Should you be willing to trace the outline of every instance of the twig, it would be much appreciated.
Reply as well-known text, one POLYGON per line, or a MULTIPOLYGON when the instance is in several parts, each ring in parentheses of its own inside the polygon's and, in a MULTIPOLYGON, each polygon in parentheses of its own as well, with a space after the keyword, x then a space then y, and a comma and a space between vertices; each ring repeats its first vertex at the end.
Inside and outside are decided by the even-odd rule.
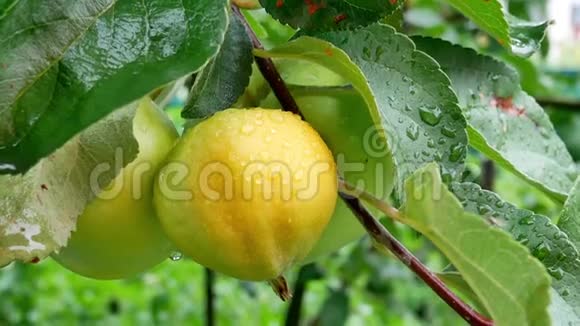
POLYGON ((566 99, 550 98, 537 97, 536 100, 542 107, 550 107, 557 110, 562 110, 580 113, 580 101, 575 101, 566 99))
POLYGON ((481 325, 486 326, 493 325, 493 322, 484 317, 474 310, 453 293, 440 279, 425 266, 395 238, 390 233, 383 225, 379 223, 361 203, 358 199, 343 193, 338 193, 341 197, 367 231, 374 241, 384 246, 409 268, 465 320, 472 325, 481 325))
MULTIPOLYGON (((429 286, 450 306, 464 319, 472 325, 482 325, 486 326, 493 325, 493 322, 487 319, 472 309, 467 304, 462 301, 450 290, 446 286, 443 282, 416 258, 400 243, 390 234, 386 228, 376 221, 372 215, 363 206, 359 199, 352 197, 347 194, 339 193, 341 197, 351 209, 359 221, 374 240, 387 248, 429 286)), ((284 82, 281 78, 273 63, 270 59, 256 58, 256 63, 265 78, 273 90, 283 108, 296 114, 300 114, 299 108, 284 82)), ((240 19, 243 23, 250 38, 255 48, 264 49, 257 37, 248 24, 244 16, 236 6, 232 6, 232 10, 240 19)))
POLYGON ((486 190, 493 191, 494 187, 496 172, 495 166, 493 161, 487 159, 482 162, 481 166, 482 170, 481 175, 481 179, 480 184, 482 188, 486 190))
POLYGON ((373 195, 361 189, 358 189, 352 185, 339 178, 338 186, 339 192, 351 197, 361 199, 367 202, 381 211, 389 217, 397 221, 401 221, 400 212, 395 208, 390 205, 384 201, 379 199, 373 195))
MULTIPOLYGON (((296 102, 283 81, 272 60, 267 58, 263 58, 255 57, 255 61, 263 76, 269 83, 280 104, 282 105, 284 110, 288 111, 301 116, 301 113, 296 102)), ((261 43, 238 7, 234 5, 232 7, 233 12, 239 17, 245 28, 248 35, 252 42, 254 48, 259 49, 264 49, 261 43)))
POLYGON ((215 325, 214 297, 214 293, 213 289, 215 281, 215 273, 211 270, 209 268, 205 268, 205 273, 206 307, 206 326, 211 326, 215 325))
POLYGON ((287 311, 286 316, 285 322, 285 326, 296 326, 300 325, 302 304, 305 292, 306 292, 306 285, 309 280, 304 274, 309 265, 306 265, 301 268, 295 283, 293 291, 293 296, 287 311))

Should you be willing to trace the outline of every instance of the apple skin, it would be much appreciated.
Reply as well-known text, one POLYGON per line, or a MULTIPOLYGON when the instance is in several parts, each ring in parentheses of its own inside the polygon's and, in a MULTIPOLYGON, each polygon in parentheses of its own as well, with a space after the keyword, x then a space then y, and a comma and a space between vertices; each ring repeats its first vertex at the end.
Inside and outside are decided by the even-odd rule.
POLYGON ((159 172, 159 181, 155 186, 155 206, 166 233, 180 251, 195 261, 216 271, 241 279, 255 281, 273 280, 306 256, 318 240, 333 212, 337 196, 336 166, 331 152, 315 130, 293 113, 255 108, 251 109, 229 109, 218 113, 189 130, 168 156, 167 165, 159 172), (179 170, 188 172, 186 177, 178 178, 179 170))
POLYGON ((77 222, 77 229, 72 234, 66 247, 62 248, 59 253, 52 255, 53 259, 66 268, 78 274, 95 279, 118 279, 127 278, 147 270, 168 258, 172 249, 172 245, 162 230, 153 207, 153 186, 156 173, 161 166, 167 154, 178 139, 177 131, 166 115, 147 97, 139 103, 133 122, 133 131, 139 146, 139 152, 135 160, 128 164, 102 193, 87 205, 77 222), (120 191, 116 196, 110 196, 118 183, 122 184, 120 191))

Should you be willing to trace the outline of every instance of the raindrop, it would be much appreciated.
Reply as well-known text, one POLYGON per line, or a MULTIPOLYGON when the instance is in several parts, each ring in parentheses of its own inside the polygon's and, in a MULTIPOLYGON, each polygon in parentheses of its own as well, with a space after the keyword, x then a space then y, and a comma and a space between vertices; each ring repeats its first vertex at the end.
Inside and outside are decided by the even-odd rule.
POLYGON ((413 123, 407 128, 406 132, 406 136, 407 134, 408 138, 414 141, 415 141, 418 139, 419 135, 419 128, 417 124, 413 123))
POLYGON ((272 112, 270 116, 273 121, 281 123, 284 122, 284 117, 282 112, 276 110, 272 112))
POLYGON ((564 275, 564 271, 560 268, 556 267, 549 267, 551 268, 547 268, 548 273, 557 280, 561 280, 562 279, 564 275))
POLYGON ((246 124, 242 127, 241 132, 245 134, 249 134, 254 130, 254 126, 251 124, 246 124))
POLYGON ((378 60, 379 60, 382 55, 384 51, 382 47, 381 48, 380 46, 376 48, 375 53, 375 59, 378 60))
POLYGON ((465 147, 463 145, 459 143, 451 147, 451 152, 449 158, 450 161, 452 162, 456 162, 460 160, 464 155, 465 151, 465 147))
POLYGON ((535 221, 535 216, 532 214, 528 215, 530 216, 526 216, 522 218, 518 221, 518 224, 523 225, 533 225, 535 221))
POLYGON ((487 205, 482 205, 478 206, 478 213, 481 215, 486 215, 493 211, 491 207, 487 205))
POLYGON ((569 295, 570 293, 568 289, 564 289, 561 293, 561 296, 565 297, 569 295))
POLYGON ((371 52, 369 48, 368 47, 364 47, 363 50, 363 58, 367 60, 370 60, 371 58, 371 52))
POLYGON ((171 255, 169 256, 170 260, 174 261, 178 261, 182 259, 183 258, 183 254, 181 252, 175 251, 169 254, 171 255))
POLYGON ((542 128, 544 127, 540 128, 539 129, 540 133, 543 138, 548 139, 550 138, 550 131, 546 128, 542 128))
POLYGON ((448 126, 444 126, 441 130, 441 133, 445 136, 449 138, 455 138, 456 136, 456 129, 452 127, 448 126))
POLYGON ((472 100, 477 100, 478 97, 476 93, 471 89, 469 89, 470 96, 472 100))
POLYGON ((439 123, 441 119, 442 113, 440 109, 435 107, 430 109, 427 107, 422 107, 420 108, 419 109, 420 117, 422 121, 431 126, 435 126, 439 123))
POLYGON ((532 254, 537 258, 540 260, 542 260, 548 256, 551 252, 551 249, 549 245, 544 242, 541 243, 533 249, 532 254))

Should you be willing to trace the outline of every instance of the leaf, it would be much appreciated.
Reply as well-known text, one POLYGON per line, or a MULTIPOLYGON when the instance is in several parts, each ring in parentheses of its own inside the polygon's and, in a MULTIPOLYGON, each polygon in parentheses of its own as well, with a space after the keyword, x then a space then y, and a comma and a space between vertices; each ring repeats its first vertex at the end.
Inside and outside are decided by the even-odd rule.
POLYGON ((263 46, 267 49, 269 49, 273 47, 287 42, 296 33, 295 29, 287 25, 281 23, 263 10, 247 10, 242 12, 250 26, 260 40, 263 46))
POLYGON ((139 98, 153 89, 199 69, 219 50, 227 25, 227 0, 163 0, 137 1, 39 0, 14 2, 14 6, 0 22, 0 173, 21 173, 26 171, 41 158, 51 153, 80 131, 119 107, 139 98))
POLYGON ((24 175, 4 175, 0 177, 0 267, 14 260, 33 261, 43 258, 66 244, 71 231, 75 229, 76 220, 87 204, 96 196, 95 187, 102 189, 111 182, 120 169, 136 157, 138 145, 133 135, 132 121, 135 114, 136 102, 124 108, 116 111, 68 141, 65 145, 42 160, 24 175))
POLYGON ((239 18, 232 14, 231 20, 222 45, 218 53, 203 69, 196 77, 182 114, 183 118, 193 119, 204 118, 218 111, 231 107, 242 94, 249 83, 253 62, 252 45, 239 18))
POLYGON ((548 325, 550 320, 548 313, 550 279, 543 267, 535 258, 531 257, 526 249, 511 238, 508 234, 489 225, 477 215, 465 211, 459 202, 442 182, 437 165, 432 163, 419 170, 406 181, 405 187, 407 202, 402 210, 403 221, 422 233, 440 249, 461 274, 489 312, 496 325, 548 325))
POLYGON ((533 98, 521 90, 517 73, 509 66, 490 57, 479 55, 473 50, 454 45, 442 40, 419 37, 414 38, 418 48, 432 55, 441 64, 442 68, 449 76, 459 99, 460 104, 469 123, 468 133, 471 145, 505 168, 523 178, 528 182, 559 201, 564 201, 576 178, 577 173, 573 161, 564 144, 558 136, 549 118, 533 98))
POLYGON ((564 206, 563 210, 559 218, 558 225, 563 232, 567 234, 571 241, 577 247, 575 248, 580 248, 580 176, 576 181, 575 186, 571 189, 570 195, 564 206))
POLYGON ((347 29, 371 24, 392 13, 402 5, 402 1, 398 0, 286 0, 260 0, 260 2, 267 12, 280 21, 295 28, 299 28, 306 32, 310 31, 314 31, 338 29, 347 29))
POLYGON ((348 80, 361 95, 366 103, 378 133, 377 140, 381 137, 386 138, 396 164, 399 189, 408 175, 425 163, 434 161, 441 164, 446 180, 458 178, 461 174, 466 153, 466 142, 465 121, 457 105, 457 99, 450 87, 450 82, 434 60, 422 52, 416 51, 413 43, 405 36, 395 32, 393 28, 383 25, 374 25, 355 31, 329 32, 319 36, 336 44, 339 48, 321 40, 309 37, 303 37, 270 51, 256 51, 257 55, 262 56, 292 58, 306 60, 322 65, 348 80))
POLYGON ((552 321, 552 325, 577 325, 580 321, 580 320, 574 311, 574 308, 569 305, 553 288, 550 292, 551 294, 551 303, 549 307, 549 310, 552 321))
POLYGON ((572 307, 576 313, 577 321, 580 321, 580 256, 577 249, 564 233, 546 217, 527 210, 520 209, 502 200, 497 194, 481 189, 477 184, 467 183, 452 183, 451 189, 467 211, 479 214, 490 224, 498 227, 511 234, 514 239, 525 245, 536 258, 541 261, 553 278, 552 285, 562 298, 566 302, 572 307))
POLYGON ((474 21, 480 28, 487 32, 493 37, 502 45, 510 50, 515 54, 526 57, 530 56, 540 48, 541 43, 545 36, 546 30, 549 23, 546 21, 534 23, 525 21, 506 13, 502 7, 500 0, 446 0, 453 6, 467 17, 474 21))

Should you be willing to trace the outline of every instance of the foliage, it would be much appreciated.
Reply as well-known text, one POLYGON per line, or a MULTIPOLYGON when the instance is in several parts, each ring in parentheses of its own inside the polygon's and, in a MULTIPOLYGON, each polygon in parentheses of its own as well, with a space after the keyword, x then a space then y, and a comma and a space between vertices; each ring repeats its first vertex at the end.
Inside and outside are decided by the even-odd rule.
MULTIPOLYGON (((202 268, 188 260, 166 263, 129 280, 106 282, 88 280, 58 268, 51 260, 37 262, 65 246, 80 214, 95 197, 93 172, 106 165, 109 169, 96 183, 106 185, 137 156, 139 150, 132 131, 135 102, 150 95, 164 106, 173 95, 177 95, 164 109, 179 127, 189 127, 228 107, 286 107, 289 100, 269 85, 282 82, 273 72, 278 70, 306 120, 317 130, 335 156, 340 176, 379 199, 370 210, 399 239, 467 301, 499 325, 574 324, 580 322, 580 189, 577 164, 579 131, 576 115, 544 110, 542 102, 549 102, 554 110, 580 95, 580 84, 575 79, 545 72, 543 53, 550 46, 544 41, 548 20, 528 21, 533 3, 493 0, 402 1, 356 0, 260 0, 261 9, 239 12, 226 0, 141 1, 118 0, 0 1, 0 267, 0 324, 52 323, 116 323, 121 324, 202 323, 202 268), (474 181, 490 179, 490 170, 478 166, 490 159, 500 170, 495 180, 496 190, 482 190, 474 181), (378 215, 385 206, 398 214, 378 215), (119 164, 117 149, 122 149, 123 159, 119 164), (264 49, 251 49, 260 40, 264 49), (560 97, 564 100, 545 101, 547 97, 560 97)), ((286 276, 305 287, 302 321, 317 324, 461 324, 461 319, 404 266, 383 254, 386 248, 363 239, 328 257, 320 254, 357 238, 363 229, 341 203, 323 239, 337 241, 310 257, 321 271, 316 277, 298 278, 300 263, 286 276)), ((283 320, 286 306, 274 299, 267 286, 220 277, 216 286, 219 324, 272 324, 283 320)), ((195 141, 223 149, 218 136, 195 141)), ((243 6, 256 8, 257 0, 243 6)))

